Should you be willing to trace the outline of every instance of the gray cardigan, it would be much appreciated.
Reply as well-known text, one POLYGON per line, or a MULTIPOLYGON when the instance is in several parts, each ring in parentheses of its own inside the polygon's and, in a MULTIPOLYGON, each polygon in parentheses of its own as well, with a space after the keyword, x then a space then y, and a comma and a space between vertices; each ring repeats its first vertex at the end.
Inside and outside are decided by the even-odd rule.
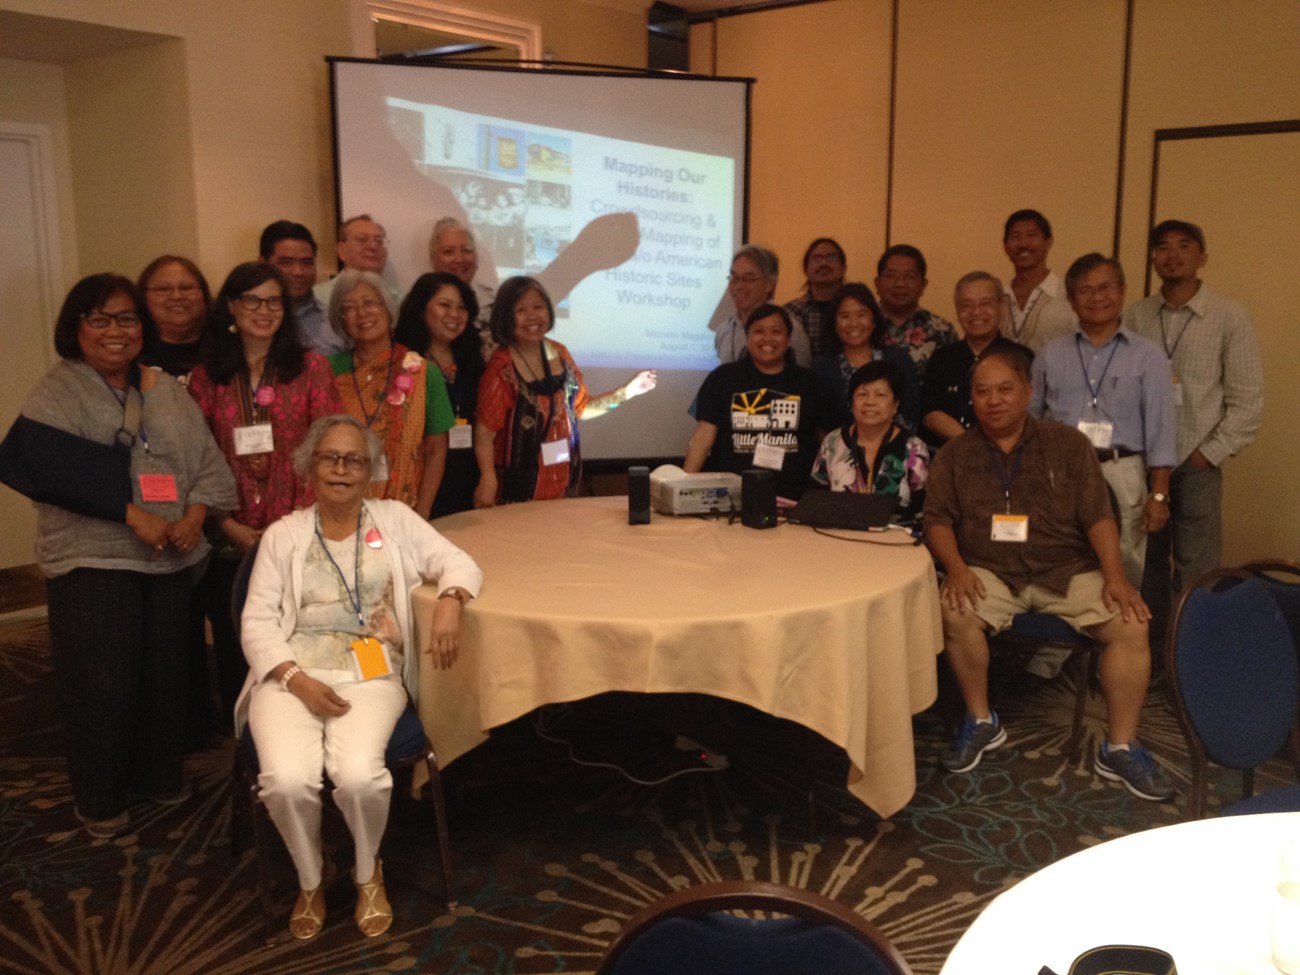
MULTIPOLYGON (((201 503, 218 512, 237 508, 237 491, 234 478, 197 406, 185 390, 168 375, 157 372, 154 387, 142 398, 141 431, 131 452, 132 495, 135 505, 170 521, 180 519, 189 504, 201 503), (138 478, 140 473, 171 474, 176 478, 177 502, 143 502, 138 478)), ((155 574, 174 572, 200 562, 210 549, 204 541, 185 554, 170 546, 158 554, 140 540, 125 523, 79 515, 50 504, 37 503, 36 559, 46 577, 57 577, 77 568, 115 569, 155 574)), ((38 382, 21 411, 24 416, 98 443, 112 444, 123 420, 123 408, 100 374, 82 360, 61 360, 38 382)), ((87 476, 84 471, 70 470, 62 473, 70 479, 87 476)), ((134 388, 128 395, 140 395, 134 388)))

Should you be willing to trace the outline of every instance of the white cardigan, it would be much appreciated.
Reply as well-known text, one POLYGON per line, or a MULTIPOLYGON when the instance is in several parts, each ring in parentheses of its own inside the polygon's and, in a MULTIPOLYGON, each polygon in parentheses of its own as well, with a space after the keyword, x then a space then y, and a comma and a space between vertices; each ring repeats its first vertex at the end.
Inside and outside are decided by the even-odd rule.
MULTIPOLYGON (((256 558, 241 619, 241 643, 251 670, 235 706, 236 733, 241 732, 246 719, 248 700, 252 687, 264 680, 277 665, 293 658, 288 641, 296 627, 306 554, 314 539, 317 509, 315 505, 282 517, 264 532, 256 558)), ((480 591, 483 573, 471 557, 448 541, 404 503, 391 500, 365 500, 365 506, 382 538, 392 574, 396 615, 403 642, 403 681, 414 702, 418 694, 419 655, 423 648, 416 647, 410 593, 426 580, 436 581, 440 592, 457 586, 476 598, 480 591)))

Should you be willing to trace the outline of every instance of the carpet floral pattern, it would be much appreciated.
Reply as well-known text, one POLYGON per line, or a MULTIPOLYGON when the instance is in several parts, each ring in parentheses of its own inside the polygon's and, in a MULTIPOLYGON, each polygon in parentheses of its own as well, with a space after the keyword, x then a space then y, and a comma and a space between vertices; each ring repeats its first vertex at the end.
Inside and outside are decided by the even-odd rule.
MULTIPOLYGON (((614 771, 573 764, 567 747, 538 736, 530 719, 508 726, 445 772, 456 873, 455 905, 442 901, 435 845, 423 803, 396 801, 383 856, 397 921, 384 938, 365 940, 353 928, 349 843, 336 817, 326 816, 326 850, 335 866, 326 929, 314 942, 265 944, 255 853, 231 845, 232 767, 233 743, 222 739, 186 758, 194 798, 175 808, 141 802, 131 808, 133 832, 115 840, 93 840, 77 827, 63 763, 45 623, 40 620, 0 625, 0 973, 55 975, 212 975, 401 972, 521 975, 592 972, 619 925, 639 908, 676 888, 721 879, 770 879, 823 892, 871 919, 895 942, 918 975, 937 972, 953 944, 989 900, 1029 872, 1091 844, 1181 819, 1181 803, 1146 803, 1091 774, 1091 756, 1104 726, 1104 706, 1096 697, 1089 704, 1083 759, 1066 760, 1075 687, 1068 675, 1005 699, 1001 712, 1011 740, 967 776, 946 775, 936 763, 948 733, 946 718, 930 711, 916 719, 919 790, 910 807, 884 822, 842 790, 846 762, 834 748, 793 725, 735 706, 711 746, 730 756, 730 767, 719 773, 686 772, 683 753, 658 744, 639 743, 617 708, 588 701, 549 723, 551 736, 569 739, 577 756, 612 754, 648 781, 684 772, 657 785, 635 785, 614 771)), ((1182 737, 1157 692, 1144 713, 1143 736, 1176 781, 1186 784, 1182 737)), ((279 850, 273 864, 283 909, 271 927, 282 930, 294 891, 287 857, 279 850)), ((1224 775, 1214 783, 1232 801, 1232 780, 1224 775)))

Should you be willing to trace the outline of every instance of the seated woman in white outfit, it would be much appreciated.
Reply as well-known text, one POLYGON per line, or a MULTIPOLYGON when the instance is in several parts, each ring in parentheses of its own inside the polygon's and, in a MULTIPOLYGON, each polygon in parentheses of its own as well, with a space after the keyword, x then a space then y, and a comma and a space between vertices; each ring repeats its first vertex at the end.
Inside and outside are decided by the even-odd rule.
POLYGON ((419 650, 441 668, 456 662, 462 605, 478 594, 482 576, 475 562, 400 501, 364 500, 371 473, 381 456, 378 440, 353 417, 340 414, 317 419, 293 456, 296 469, 313 483, 317 504, 286 516, 269 527, 261 540, 242 617, 242 642, 251 671, 236 709, 237 728, 247 719, 258 751, 260 794, 295 863, 301 890, 288 925, 295 938, 311 938, 321 930, 325 915, 320 834, 322 772, 334 783, 334 798, 352 834, 356 851, 357 927, 368 938, 385 932, 393 920, 377 855, 387 819, 392 781, 384 761, 385 746, 417 683, 419 650), (428 647, 416 647, 409 592, 428 579, 440 587, 428 647))

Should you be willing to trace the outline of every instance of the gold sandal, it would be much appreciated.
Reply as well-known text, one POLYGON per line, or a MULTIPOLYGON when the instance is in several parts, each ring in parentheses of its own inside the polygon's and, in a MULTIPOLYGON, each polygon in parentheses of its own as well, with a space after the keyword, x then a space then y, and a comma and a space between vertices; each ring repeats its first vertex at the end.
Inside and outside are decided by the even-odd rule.
POLYGON ((372 879, 365 883, 356 883, 358 898, 355 914, 355 919, 358 930, 366 937, 376 937, 387 931, 393 922, 393 911, 386 895, 382 872, 382 861, 376 857, 372 879))
POLYGON ((323 884, 312 890, 300 890, 297 901, 289 920, 289 931, 295 939, 304 940, 313 938, 322 930, 326 913, 323 889, 323 884))

